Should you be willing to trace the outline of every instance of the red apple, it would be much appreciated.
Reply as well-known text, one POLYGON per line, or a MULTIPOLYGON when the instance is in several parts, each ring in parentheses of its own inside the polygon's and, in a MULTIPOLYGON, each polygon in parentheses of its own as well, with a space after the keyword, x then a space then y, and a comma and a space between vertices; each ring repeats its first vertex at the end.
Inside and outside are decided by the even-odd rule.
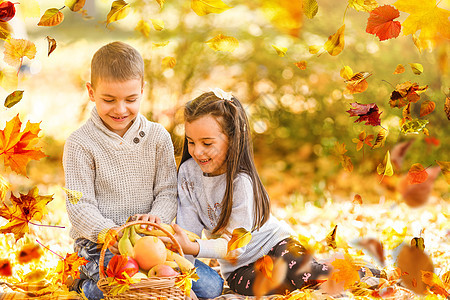
POLYGON ((107 273, 109 277, 114 277, 118 279, 125 279, 123 272, 125 272, 131 277, 136 274, 139 270, 139 266, 137 262, 132 258, 124 255, 115 255, 108 264, 107 273))
POLYGON ((148 277, 154 276, 159 277, 170 277, 178 275, 179 273, 169 266, 165 264, 157 264, 149 270, 148 275, 148 277))

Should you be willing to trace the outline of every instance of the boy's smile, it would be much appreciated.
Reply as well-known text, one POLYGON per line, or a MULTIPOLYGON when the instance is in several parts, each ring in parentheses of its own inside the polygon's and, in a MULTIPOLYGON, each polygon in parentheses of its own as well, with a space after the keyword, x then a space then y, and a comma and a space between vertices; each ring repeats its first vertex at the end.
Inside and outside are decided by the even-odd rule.
POLYGON ((106 127, 112 131, 123 137, 125 133, 132 124, 133 121, 139 113, 140 102, 143 94, 143 87, 140 79, 131 79, 124 81, 105 81, 99 80, 94 88, 90 83, 86 84, 91 102, 95 102, 96 108, 99 115, 106 127))

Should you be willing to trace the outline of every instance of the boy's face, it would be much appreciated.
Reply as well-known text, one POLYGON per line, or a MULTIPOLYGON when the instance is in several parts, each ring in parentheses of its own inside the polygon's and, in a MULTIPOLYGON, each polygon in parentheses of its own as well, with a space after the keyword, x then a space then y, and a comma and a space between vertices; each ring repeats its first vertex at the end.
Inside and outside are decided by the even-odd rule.
POLYGON ((132 79, 124 81, 105 81, 99 80, 94 88, 89 81, 86 85, 89 95, 91 101, 95 103, 98 114, 107 128, 121 136, 123 136, 130 126, 138 114, 143 91, 143 86, 140 79, 132 79))

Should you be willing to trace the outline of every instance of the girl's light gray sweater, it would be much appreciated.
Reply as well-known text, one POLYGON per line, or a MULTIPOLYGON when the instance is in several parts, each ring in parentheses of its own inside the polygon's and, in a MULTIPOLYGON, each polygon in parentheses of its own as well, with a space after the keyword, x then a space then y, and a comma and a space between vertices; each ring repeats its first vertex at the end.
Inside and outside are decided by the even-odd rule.
POLYGON ((143 115, 139 114, 123 137, 109 130, 103 123, 94 106, 90 119, 81 127, 70 135, 65 144, 63 158, 66 185, 68 189, 82 192, 83 196, 77 203, 71 203, 67 198, 66 203, 67 210, 72 227, 69 234, 73 239, 85 238, 98 243, 98 233, 105 233, 107 229, 124 224, 129 217, 135 214, 144 214, 148 213, 159 216, 163 222, 169 223, 174 219, 177 207, 176 172, 176 166, 173 147, 169 133, 161 125, 147 120, 143 115))
POLYGON ((177 217, 177 222, 180 226, 201 236, 203 230, 208 240, 201 239, 197 241, 200 247, 197 257, 206 258, 217 258, 220 264, 222 273, 225 278, 232 272, 240 267, 253 262, 269 252, 278 242, 294 234, 291 228, 284 221, 280 221, 271 215, 268 221, 258 230, 251 233, 252 237, 250 242, 244 247, 238 249, 232 254, 237 256, 236 265, 225 259, 227 252, 227 245, 234 229, 242 227, 251 232, 254 218, 253 208, 253 187, 250 177, 245 174, 239 174, 234 182, 233 205, 231 216, 225 231, 220 235, 213 235, 212 231, 218 222, 221 210, 221 203, 225 192, 226 184, 226 174, 212 177, 205 176, 195 161, 191 158, 181 165, 178 176, 178 191, 179 197, 177 217))

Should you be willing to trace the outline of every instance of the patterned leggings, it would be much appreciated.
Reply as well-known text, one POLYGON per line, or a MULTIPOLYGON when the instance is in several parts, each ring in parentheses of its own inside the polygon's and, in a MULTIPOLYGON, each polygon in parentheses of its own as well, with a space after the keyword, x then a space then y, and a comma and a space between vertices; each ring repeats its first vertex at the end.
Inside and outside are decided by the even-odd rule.
MULTIPOLYGON (((280 256, 288 265, 288 271, 285 279, 282 285, 270 293, 277 293, 284 294, 286 290, 292 291, 308 285, 316 285, 314 281, 318 279, 322 274, 324 278, 329 272, 327 266, 316 261, 307 254, 305 248, 297 241, 291 238, 286 238, 274 246, 267 254, 274 260, 280 256)), ((250 264, 239 268, 230 274, 227 280, 229 287, 234 291, 242 295, 253 296, 253 284, 257 273, 254 268, 254 263, 250 264)))

